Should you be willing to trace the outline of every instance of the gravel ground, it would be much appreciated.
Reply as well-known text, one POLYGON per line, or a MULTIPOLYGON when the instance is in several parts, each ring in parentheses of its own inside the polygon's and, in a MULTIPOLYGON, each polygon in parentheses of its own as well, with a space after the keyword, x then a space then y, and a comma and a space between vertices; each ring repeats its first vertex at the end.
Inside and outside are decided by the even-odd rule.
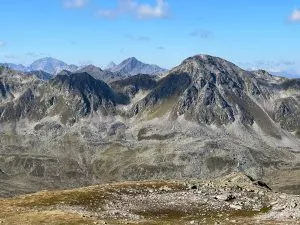
POLYGON ((257 181, 240 173, 234 173, 223 178, 214 180, 162 181, 127 182, 94 186, 78 189, 52 192, 48 191, 6 199, 0 199, 1 208, 0 213, 0 224, 109 224, 113 225, 122 224, 164 224, 168 225, 175 224, 300 224, 300 196, 274 192, 263 182, 257 181))

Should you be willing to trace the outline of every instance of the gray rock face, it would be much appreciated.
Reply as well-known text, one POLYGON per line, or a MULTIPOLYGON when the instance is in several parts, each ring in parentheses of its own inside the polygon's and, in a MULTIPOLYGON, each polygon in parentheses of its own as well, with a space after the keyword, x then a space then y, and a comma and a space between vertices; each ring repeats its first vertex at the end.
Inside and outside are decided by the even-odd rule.
MULTIPOLYGON (((222 59, 204 55, 200 55, 185 60, 180 66, 172 70, 172 72, 185 72, 191 76, 192 82, 178 102, 176 110, 178 115, 185 115, 186 117, 205 124, 225 125, 237 121, 245 125, 252 125, 256 123, 265 131, 274 136, 280 136, 268 114, 259 106, 257 101, 261 99, 265 99, 259 86, 255 75, 249 72, 244 71, 233 64, 222 59)), ((262 88, 264 88, 262 83, 262 88)))
MULTIPOLYGON (((141 74, 109 83, 96 79, 87 73, 61 74, 48 81, 41 80, 34 76, 25 76, 18 72, 4 68, 0 70, 0 169, 5 176, 5 182, 9 184, 3 193, 16 193, 23 189, 17 186, 25 182, 29 190, 58 187, 69 187, 120 180, 203 178, 221 176, 234 171, 240 171, 256 178, 263 178, 274 171, 287 169, 299 170, 300 131, 299 126, 299 81, 273 76, 264 71, 246 71, 223 59, 205 55, 199 55, 189 58, 160 78, 151 75, 141 74)), ((296 186, 300 183, 294 183, 289 186, 296 186)))
POLYGON ((113 81, 115 82, 110 83, 111 87, 113 88, 120 100, 123 104, 130 104, 130 103, 135 96, 139 93, 143 91, 149 91, 153 89, 157 86, 157 82, 152 75, 138 74, 140 75, 132 76, 119 80, 113 81))
POLYGON ((300 129, 300 103, 299 105, 300 96, 290 96, 292 97, 283 98, 276 101, 275 107, 274 120, 280 124, 282 128, 287 130, 290 131, 295 131, 300 129))
POLYGON ((71 99, 72 105, 75 103, 76 107, 72 113, 79 113, 79 115, 84 116, 98 110, 104 114, 108 113, 113 115, 114 111, 115 101, 115 96, 113 91, 104 81, 94 79, 92 76, 86 73, 77 73, 69 76, 64 76, 60 75, 55 77, 54 79, 49 82, 51 87, 59 90, 59 92, 68 93, 69 96, 63 96, 64 100, 63 102, 70 101, 71 99), (78 99, 77 102, 72 102, 74 98, 78 99))
POLYGON ((45 80, 49 80, 53 78, 55 76, 52 74, 48 73, 41 70, 39 71, 34 71, 26 72, 26 74, 24 75, 29 76, 35 76, 40 79, 45 80))
POLYGON ((143 99, 136 104, 133 108, 135 114, 141 113, 145 109, 154 107, 156 104, 165 100, 171 99, 175 98, 175 99, 179 97, 189 85, 191 82, 191 80, 188 74, 180 73, 173 73, 158 81, 158 82, 155 88, 153 88, 149 94, 143 99))
POLYGON ((11 79, 6 83, 0 82, 1 94, 4 99, 10 96, 13 101, 9 101, 2 105, 0 107, 1 116, 0 121, 15 121, 24 118, 34 121, 38 121, 47 116, 59 116, 61 123, 74 122, 80 118, 89 114, 95 111, 114 114, 115 98, 114 93, 108 85, 102 81, 96 80, 87 73, 80 73, 76 74, 72 74, 68 76, 64 75, 59 75, 48 82, 39 82, 33 83, 28 87, 24 87, 24 91, 22 93, 18 93, 16 98, 14 94, 16 84, 11 79))

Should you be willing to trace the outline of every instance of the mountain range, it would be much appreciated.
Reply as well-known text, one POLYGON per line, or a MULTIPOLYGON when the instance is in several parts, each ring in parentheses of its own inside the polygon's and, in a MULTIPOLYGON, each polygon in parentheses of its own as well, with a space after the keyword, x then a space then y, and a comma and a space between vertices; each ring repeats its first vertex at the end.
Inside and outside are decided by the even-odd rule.
POLYGON ((146 64, 140 61, 133 57, 127 59, 122 62, 118 65, 112 62, 107 66, 105 70, 102 69, 93 65, 82 66, 80 67, 72 64, 70 65, 62 61, 50 57, 46 57, 35 61, 27 67, 23 65, 19 64, 7 63, 0 63, 0 65, 5 66, 18 71, 27 72, 42 71, 52 75, 53 77, 63 71, 76 72, 88 72, 92 75, 97 79, 111 80, 121 75, 124 76, 128 76, 140 74, 144 74, 157 75, 168 70, 160 68, 156 65, 152 65, 146 64))
POLYGON ((78 68, 77 66, 73 65, 69 65, 61 61, 54 58, 48 57, 44 58, 42 58, 35 61, 31 64, 29 66, 25 66, 20 64, 6 63, 1 63, 0 65, 6 66, 12 69, 24 72, 39 71, 43 71, 50 74, 55 75, 63 70, 67 70, 73 72, 75 72, 78 68))
POLYGON ((299 78, 299 74, 296 72, 286 71, 283 71, 279 72, 272 72, 270 73, 276 76, 279 76, 291 78, 299 78))
POLYGON ((34 75, 24 76, 24 73, 0 66, 0 183, 2 187, 0 194, 5 196, 45 189, 81 186, 91 184, 125 180, 207 178, 220 176, 233 172, 242 172, 254 178, 268 180, 275 188, 293 191, 299 184, 299 180, 293 179, 278 183, 278 179, 284 179, 288 176, 299 177, 300 173, 300 80, 274 76, 263 70, 247 71, 224 59, 207 55, 196 55, 186 59, 179 65, 169 71, 164 72, 164 76, 155 76, 151 73, 134 75, 132 68, 138 63, 132 58, 123 62, 115 69, 108 71, 90 65, 75 72, 64 71, 51 79, 43 80, 34 75), (108 81, 102 79, 105 73, 128 73, 132 70, 132 74, 108 81))

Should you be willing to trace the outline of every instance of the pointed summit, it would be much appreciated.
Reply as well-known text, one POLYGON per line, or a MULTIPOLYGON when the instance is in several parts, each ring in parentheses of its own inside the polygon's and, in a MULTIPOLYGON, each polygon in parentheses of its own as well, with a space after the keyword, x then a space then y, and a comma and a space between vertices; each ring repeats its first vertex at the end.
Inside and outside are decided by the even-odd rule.
POLYGON ((134 57, 130 57, 111 69, 109 70, 112 72, 116 72, 131 75, 143 74, 156 75, 162 73, 166 71, 167 70, 159 67, 160 66, 154 65, 146 64, 140 61, 134 57))
POLYGON ((131 57, 123 61, 126 62, 139 62, 139 60, 138 59, 134 57, 131 57))

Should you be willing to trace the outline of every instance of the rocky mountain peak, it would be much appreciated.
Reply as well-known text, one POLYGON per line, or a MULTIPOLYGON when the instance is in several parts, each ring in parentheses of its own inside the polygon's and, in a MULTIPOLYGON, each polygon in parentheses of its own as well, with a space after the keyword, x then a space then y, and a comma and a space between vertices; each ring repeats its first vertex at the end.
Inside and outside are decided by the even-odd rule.
POLYGON ((143 74, 156 75, 165 72, 166 70, 156 65, 145 64, 134 57, 131 57, 123 61, 118 65, 110 69, 111 72, 116 72, 131 75, 143 74))
MULTIPOLYGON (((253 71, 253 75, 254 73, 257 78, 269 80, 274 78, 276 76, 274 76, 268 72, 264 70, 255 70, 257 71, 253 71)), ((278 79, 281 77, 276 78, 278 79)))
POLYGON ((124 62, 130 62, 131 63, 140 62, 137 58, 133 57, 129 57, 128 59, 124 60, 124 62))
POLYGON ((141 66, 141 64, 144 64, 138 60, 134 57, 131 57, 127 59, 120 63, 118 67, 122 67, 127 69, 128 70, 132 69, 137 66, 141 66))
POLYGON ((91 64, 89 65, 88 65, 82 68, 81 70, 84 70, 94 72, 103 71, 101 68, 91 64))
POLYGON ((65 63, 64 62, 54 58, 50 57, 45 57, 40 59, 39 59, 35 61, 31 64, 32 67, 37 66, 42 64, 45 65, 57 64, 61 65, 65 65, 65 63))
POLYGON ((205 70, 207 70, 212 73, 219 74, 217 73, 231 72, 239 70, 242 70, 232 63, 221 58, 208 55, 196 55, 192 57, 187 58, 182 62, 183 63, 174 69, 187 70, 184 72, 189 72, 193 74, 197 72, 202 72, 205 70))
POLYGON ((178 66, 174 68, 171 72, 174 73, 186 73, 190 75, 193 81, 194 85, 197 89, 202 89, 205 85, 214 86, 226 86, 230 88, 236 87, 243 89, 245 85, 245 80, 247 76, 251 75, 251 74, 243 70, 237 66, 230 62, 220 58, 212 56, 206 55, 196 55, 186 59, 178 66))
POLYGON ((44 57, 46 58, 42 58, 35 61, 29 66, 29 70, 32 71, 36 71, 41 70, 51 74, 57 74, 63 70, 75 71, 77 68, 77 66, 73 65, 69 65, 62 61, 51 57, 44 57))
POLYGON ((107 70, 109 70, 116 66, 117 64, 116 65, 113 61, 109 63, 105 68, 107 70))
POLYGON ((78 93, 83 96, 90 97, 94 95, 98 97, 98 98, 102 98, 108 101, 114 102, 115 98, 113 90, 104 82, 102 80, 98 80, 94 78, 89 74, 85 72, 81 73, 75 73, 68 76, 59 75, 54 78, 52 82, 55 85, 62 86, 66 88, 70 91, 73 92, 78 93))

